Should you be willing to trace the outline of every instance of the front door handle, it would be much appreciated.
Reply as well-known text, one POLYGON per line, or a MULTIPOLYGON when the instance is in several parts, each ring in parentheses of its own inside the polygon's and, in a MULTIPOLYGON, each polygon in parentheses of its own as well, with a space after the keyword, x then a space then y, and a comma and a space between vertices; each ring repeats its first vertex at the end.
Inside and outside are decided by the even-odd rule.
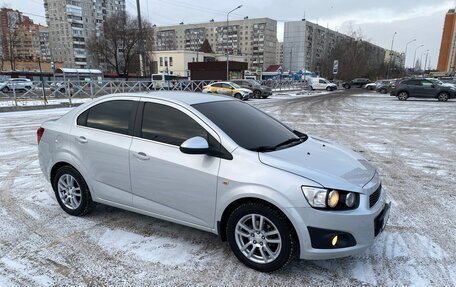
POLYGON ((150 158, 146 153, 142 152, 135 152, 134 154, 136 158, 140 159, 141 160, 149 160, 150 158))
POLYGON ((83 136, 81 136, 79 137, 74 138, 79 142, 82 143, 86 143, 89 141, 83 136))

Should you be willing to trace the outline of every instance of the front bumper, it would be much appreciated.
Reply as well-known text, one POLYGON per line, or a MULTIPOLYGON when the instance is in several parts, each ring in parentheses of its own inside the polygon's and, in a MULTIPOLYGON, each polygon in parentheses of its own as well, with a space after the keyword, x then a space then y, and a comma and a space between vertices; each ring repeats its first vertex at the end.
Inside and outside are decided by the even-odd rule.
MULTIPOLYGON (((310 260, 339 258, 354 255, 362 252, 371 246, 384 228, 388 219, 390 205, 387 201, 385 192, 383 191, 377 203, 371 208, 361 205, 356 210, 340 211, 327 211, 310 208, 288 208, 287 213, 293 218, 292 220, 298 234, 300 242, 300 258, 310 260), (319 239, 314 233, 311 237, 308 227, 319 229, 324 231, 319 235, 321 240, 326 240, 334 235, 340 235, 339 238, 350 239, 351 244, 345 244, 333 246, 327 246, 331 241, 326 244, 314 241, 319 239), (351 237, 353 237, 354 242, 351 241, 351 237)), ((368 202, 368 195, 362 195, 361 202, 368 202)))

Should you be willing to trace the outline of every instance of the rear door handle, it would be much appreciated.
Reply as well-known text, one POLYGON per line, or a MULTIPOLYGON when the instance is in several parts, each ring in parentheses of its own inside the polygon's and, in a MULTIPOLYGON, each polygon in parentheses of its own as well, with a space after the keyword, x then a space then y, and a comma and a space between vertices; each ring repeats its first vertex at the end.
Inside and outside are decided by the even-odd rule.
POLYGON ((89 141, 83 136, 81 136, 79 137, 74 138, 79 142, 82 143, 86 143, 89 141))
POLYGON ((148 160, 151 158, 148 155, 143 152, 136 152, 135 151, 134 156, 137 158, 141 160, 148 160))

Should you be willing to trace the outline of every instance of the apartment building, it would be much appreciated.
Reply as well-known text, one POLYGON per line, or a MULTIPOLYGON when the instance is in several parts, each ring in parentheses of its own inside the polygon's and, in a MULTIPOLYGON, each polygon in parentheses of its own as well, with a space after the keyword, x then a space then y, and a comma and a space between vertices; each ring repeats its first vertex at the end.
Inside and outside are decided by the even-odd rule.
MULTIPOLYGON (((451 9, 446 13, 444 24, 441 43, 437 68, 438 72, 455 72, 456 60, 456 9, 451 9)), ((415 65, 415 63, 412 64, 415 65)))
POLYGON ((279 65, 283 65, 283 54, 284 56, 283 49, 283 42, 277 42, 276 47, 276 59, 275 64, 279 65))
POLYGON ((125 0, 44 0, 44 4, 48 29, 48 34, 50 46, 50 53, 54 61, 63 61, 66 67, 79 68, 98 68, 97 64, 88 52, 86 46, 89 38, 95 35, 101 31, 103 21, 108 17, 114 13, 125 10, 125 0))
POLYGON ((35 23, 28 17, 23 15, 20 11, 7 8, 2 8, 0 11, 0 40, 1 44, 0 55, 4 60, 13 60, 11 69, 15 69, 14 64, 17 61, 35 61, 39 57, 43 60, 49 60, 49 43, 47 37, 47 27, 35 23))
POLYGON ((283 62, 284 70, 298 71, 304 69, 317 72, 320 71, 323 59, 328 51, 335 47, 336 43, 340 42, 344 39, 351 38, 348 36, 303 19, 300 21, 295 21, 285 22, 284 29, 283 56, 283 62))
POLYGON ((206 38, 215 54, 224 54, 228 51, 229 55, 244 56, 250 70, 264 70, 270 65, 275 64, 276 60, 277 28, 277 21, 267 18, 248 19, 247 17, 242 20, 230 20, 227 28, 226 21, 216 22, 212 20, 206 23, 190 24, 179 23, 178 25, 157 27, 154 28, 154 44, 153 51, 160 51, 183 50, 195 51, 199 49, 206 38))

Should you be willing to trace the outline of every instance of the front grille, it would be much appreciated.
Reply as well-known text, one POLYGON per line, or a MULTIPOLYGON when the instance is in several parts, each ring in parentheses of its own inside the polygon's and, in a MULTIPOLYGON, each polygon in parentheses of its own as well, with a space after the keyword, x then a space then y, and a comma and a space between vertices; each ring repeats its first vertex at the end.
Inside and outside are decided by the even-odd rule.
POLYGON ((381 193, 382 186, 380 185, 369 197, 369 207, 371 208, 376 204, 380 197, 381 193))

